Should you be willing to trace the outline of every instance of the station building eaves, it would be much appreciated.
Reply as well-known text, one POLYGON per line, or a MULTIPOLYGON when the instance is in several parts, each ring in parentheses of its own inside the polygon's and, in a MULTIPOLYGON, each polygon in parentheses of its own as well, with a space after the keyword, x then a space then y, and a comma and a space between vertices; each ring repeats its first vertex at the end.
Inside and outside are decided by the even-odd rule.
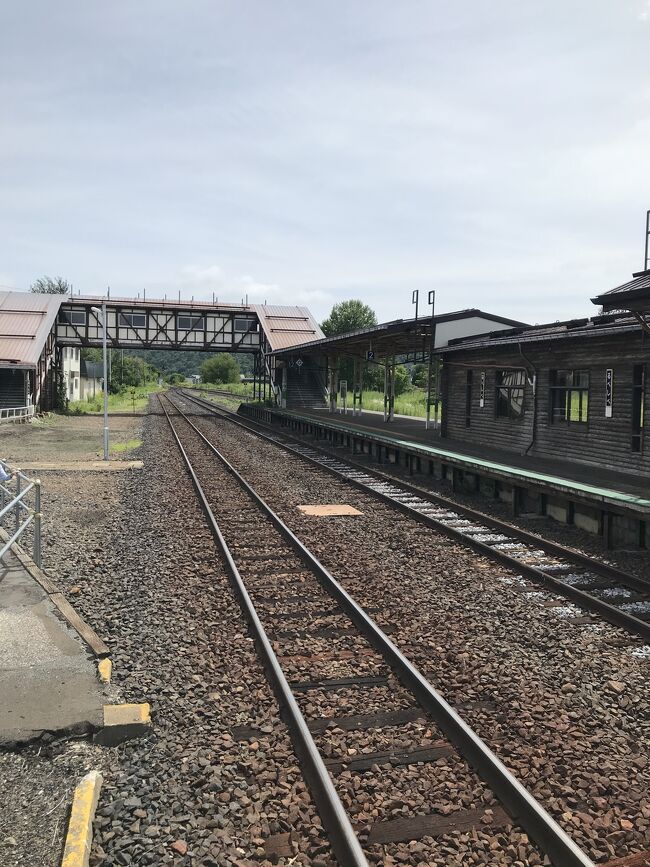
POLYGON ((47 340, 55 323, 61 303, 66 300, 66 296, 4 291, 0 295, 0 366, 28 369, 37 367, 47 340))
POLYGON ((456 352, 485 349, 532 343, 543 343, 553 341, 617 335, 628 333, 634 335, 638 332, 638 321, 628 313, 619 313, 517 328, 507 331, 494 331, 477 336, 460 338, 451 341, 440 351, 445 355, 456 352))
POLYGON ((604 312, 619 310, 626 310, 650 313, 650 269, 633 274, 633 279, 591 299, 593 303, 601 306, 604 312))

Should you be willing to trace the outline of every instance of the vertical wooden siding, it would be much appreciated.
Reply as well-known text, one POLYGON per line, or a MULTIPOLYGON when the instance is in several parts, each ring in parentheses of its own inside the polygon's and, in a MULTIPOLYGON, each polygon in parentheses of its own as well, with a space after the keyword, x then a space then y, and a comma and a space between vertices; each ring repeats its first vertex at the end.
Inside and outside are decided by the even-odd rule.
POLYGON ((523 345, 526 361, 515 347, 492 347, 448 354, 445 360, 445 426, 443 435, 449 438, 535 456, 573 461, 626 471, 650 474, 650 413, 649 406, 650 360, 650 343, 639 330, 626 336, 593 337, 523 345), (590 374, 588 423, 550 423, 550 372, 554 369, 586 369, 590 374), (533 439, 534 398, 532 384, 526 382, 523 417, 516 420, 495 417, 496 369, 531 367, 537 372, 536 414, 535 435, 533 439), (635 364, 647 364, 644 401, 645 425, 641 452, 632 452, 632 402, 633 368, 635 364), (605 418, 605 382, 607 368, 613 368, 613 410, 611 418, 605 418), (471 406, 471 424, 466 427, 466 375, 468 367, 474 371, 471 406), (479 407, 480 376, 483 369, 486 375, 485 406, 479 407))

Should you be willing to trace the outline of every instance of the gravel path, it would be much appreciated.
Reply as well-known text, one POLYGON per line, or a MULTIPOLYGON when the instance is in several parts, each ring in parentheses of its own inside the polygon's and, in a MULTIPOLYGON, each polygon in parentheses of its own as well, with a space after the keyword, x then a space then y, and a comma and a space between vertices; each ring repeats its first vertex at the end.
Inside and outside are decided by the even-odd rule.
POLYGON ((389 596, 391 613, 377 615, 379 622, 393 628, 397 643, 434 683, 440 686, 453 705, 475 702, 462 713, 593 859, 603 862, 647 847, 650 824, 648 734, 647 660, 633 655, 638 643, 621 631, 602 622, 592 626, 572 624, 573 607, 545 592, 526 590, 524 582, 434 532, 426 530, 375 500, 225 422, 203 421, 198 424, 213 435, 216 443, 364 606, 389 596), (300 503, 349 503, 365 513, 359 518, 313 518, 296 511, 300 503))

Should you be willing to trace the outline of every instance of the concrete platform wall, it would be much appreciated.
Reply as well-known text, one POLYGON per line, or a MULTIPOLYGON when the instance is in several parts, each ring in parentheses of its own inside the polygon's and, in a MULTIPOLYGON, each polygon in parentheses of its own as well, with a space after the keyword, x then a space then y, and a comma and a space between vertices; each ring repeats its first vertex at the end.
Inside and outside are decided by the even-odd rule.
MULTIPOLYGON (((490 472, 456 466, 452 462, 425 455, 418 443, 390 443, 369 430, 345 430, 316 419, 298 418, 265 408, 244 405, 240 409, 240 414, 286 429, 289 433, 329 445, 349 449, 351 455, 364 454, 376 460, 378 464, 386 463, 406 468, 411 475, 423 474, 433 476, 436 480, 448 482, 456 493, 476 495, 477 499, 496 499, 511 506, 513 515, 530 514, 544 516, 561 523, 572 524, 589 533, 602 536, 608 547, 632 548, 647 547, 650 543, 650 517, 612 504, 605 504, 595 499, 591 503, 585 494, 573 496, 569 493, 556 491, 551 485, 527 484, 519 477, 508 480, 493 477, 490 472)), ((476 507, 487 509, 487 504, 478 502, 476 507)))

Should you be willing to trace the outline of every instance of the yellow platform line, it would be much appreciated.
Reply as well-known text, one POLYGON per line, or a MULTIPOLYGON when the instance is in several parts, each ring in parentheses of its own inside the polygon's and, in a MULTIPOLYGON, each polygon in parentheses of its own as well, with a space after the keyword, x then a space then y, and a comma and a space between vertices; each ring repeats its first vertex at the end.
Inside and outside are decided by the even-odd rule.
POLYGON ((75 789, 61 867, 88 867, 92 841, 92 824, 98 800, 103 778, 99 771, 91 771, 80 782, 75 789))

